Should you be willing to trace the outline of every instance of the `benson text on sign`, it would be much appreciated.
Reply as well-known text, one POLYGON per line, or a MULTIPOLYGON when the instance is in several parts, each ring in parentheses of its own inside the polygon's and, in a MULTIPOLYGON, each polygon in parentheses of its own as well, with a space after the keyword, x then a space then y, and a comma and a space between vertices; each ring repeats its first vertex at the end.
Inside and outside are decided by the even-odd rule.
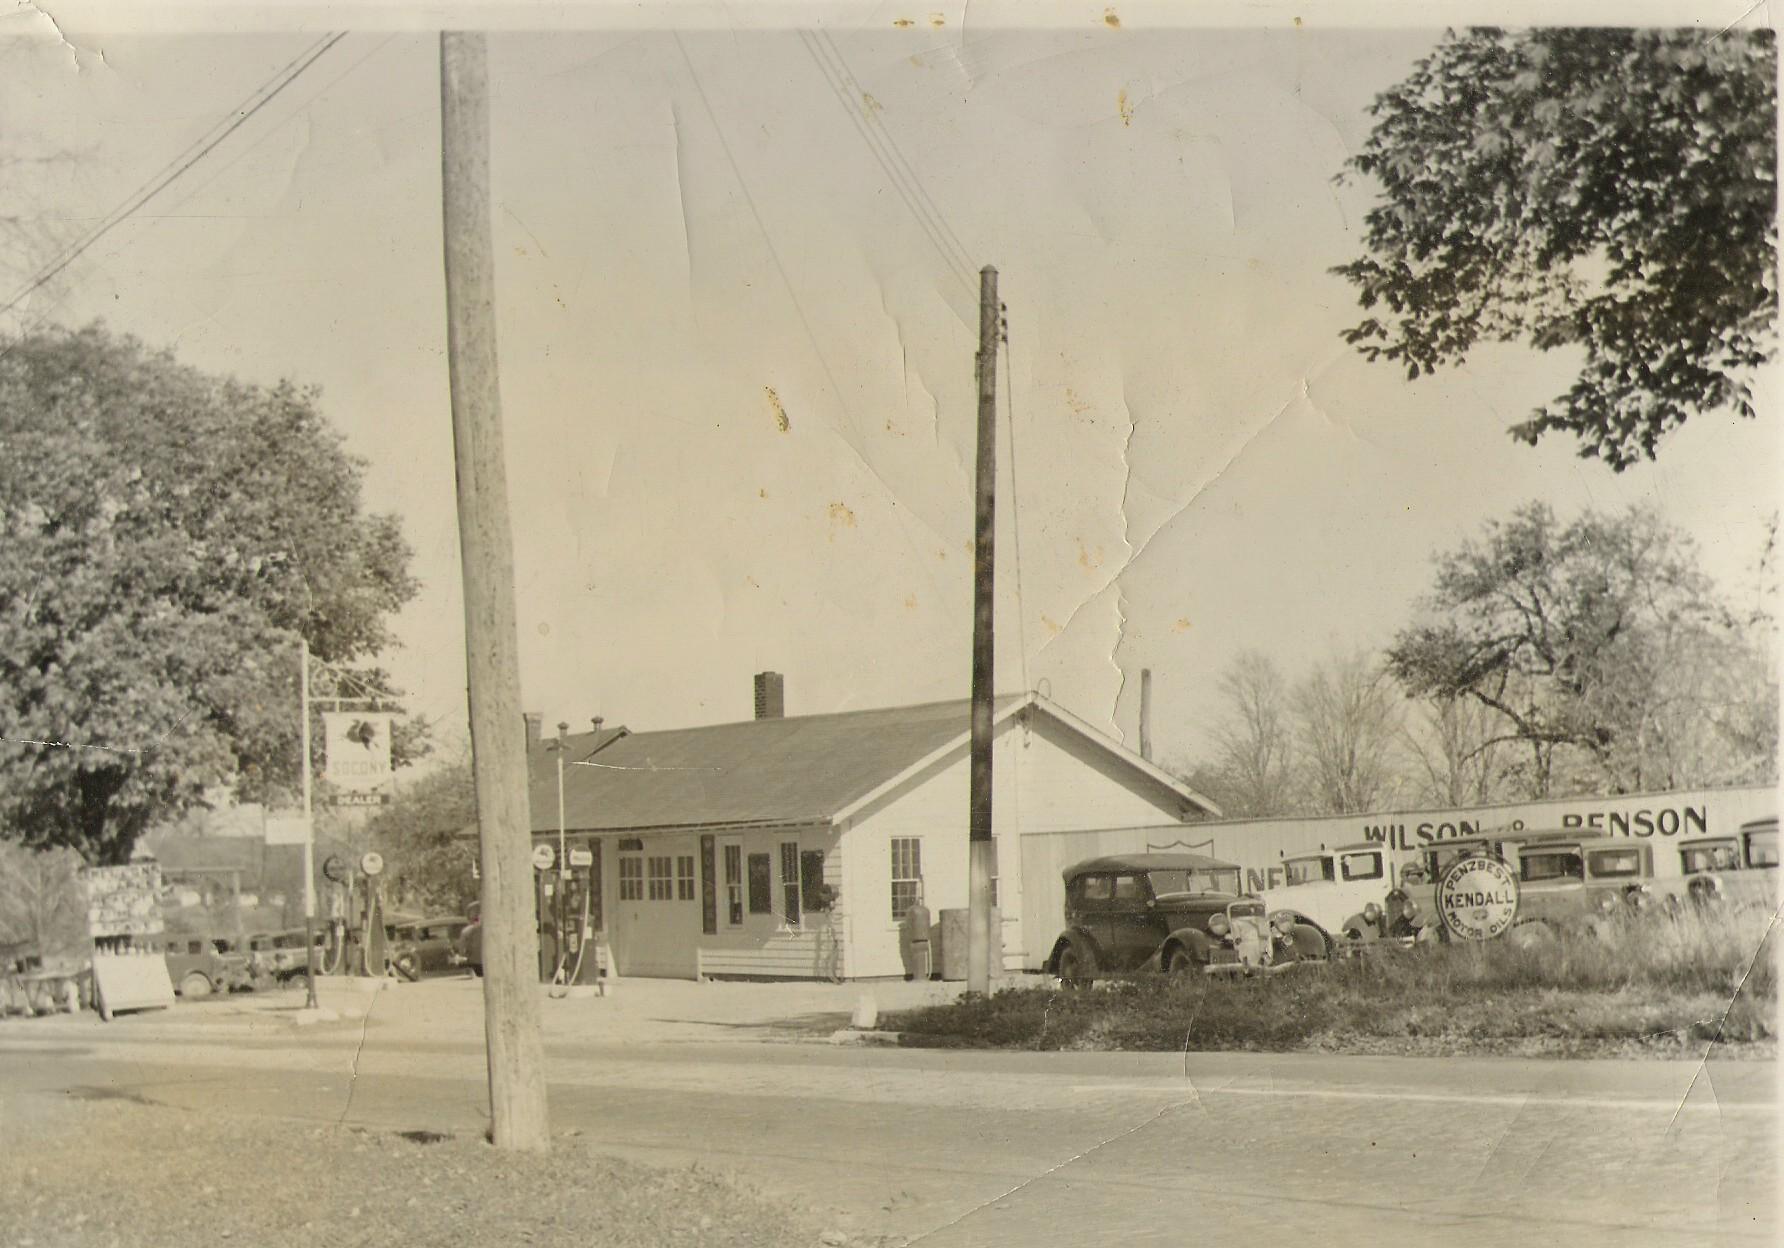
MULTIPOLYGON (((1584 813, 1566 813, 1560 816, 1559 827, 1584 829, 1640 838, 1703 835, 1708 834, 1708 807, 1686 805, 1678 807, 1597 810, 1584 813)), ((1450 839, 1486 834, 1501 830, 1526 831, 1526 820, 1514 819, 1507 825, 1490 825, 1478 819, 1460 818, 1454 820, 1426 821, 1415 824, 1396 823, 1364 825, 1364 839, 1387 844, 1394 849, 1414 849, 1450 839)))

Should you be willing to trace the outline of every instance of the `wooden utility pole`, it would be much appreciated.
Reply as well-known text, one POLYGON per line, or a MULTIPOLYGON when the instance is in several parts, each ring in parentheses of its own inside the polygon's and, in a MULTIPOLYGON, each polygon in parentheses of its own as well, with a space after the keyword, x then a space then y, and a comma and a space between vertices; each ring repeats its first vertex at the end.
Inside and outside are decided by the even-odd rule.
POLYGON ((306 950, 306 1010, 319 1010, 316 979, 317 973, 317 953, 315 943, 315 923, 317 915, 314 854, 313 789, 311 754, 310 702, 310 653, 307 638, 300 638, 300 731, 302 814, 304 822, 304 839, 302 847, 303 894, 306 950))
POLYGON ((488 183, 489 159, 486 40, 482 33, 443 32, 440 36, 445 270, 449 365, 465 612, 470 720, 480 846, 485 1022, 493 1142, 497 1147, 542 1151, 550 1147, 538 980, 538 936, 535 924, 525 738, 519 693, 512 547, 500 413, 488 183))
POLYGON ((977 452, 975 500, 974 593, 969 806, 969 895, 968 992, 988 993, 996 938, 991 900, 991 881, 996 873, 996 847, 993 838, 993 781, 992 748, 994 708, 994 639, 996 431, 995 366, 1000 323, 996 269, 988 265, 981 270, 980 338, 976 361, 978 391, 977 452))

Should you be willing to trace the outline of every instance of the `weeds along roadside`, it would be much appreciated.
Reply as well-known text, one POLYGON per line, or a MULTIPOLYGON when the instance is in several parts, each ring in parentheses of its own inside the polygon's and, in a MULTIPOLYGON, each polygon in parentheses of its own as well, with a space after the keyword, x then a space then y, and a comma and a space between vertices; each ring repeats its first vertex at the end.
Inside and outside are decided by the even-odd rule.
POLYGON ((1376 951, 1361 957, 1245 980, 1147 975, 1110 981, 1088 991, 1060 990, 1046 982, 893 1016, 884 1025, 902 1032, 906 1044, 1041 1049, 1339 1049, 1399 1041, 1424 1049, 1448 1041, 1459 1051, 1550 1045, 1558 1052, 1629 1045, 1657 1049, 1706 1041, 1769 1042, 1777 1038, 1777 942, 1767 910, 1730 908, 1672 916, 1655 915, 1612 926, 1598 936, 1566 934, 1528 947, 1504 941, 1376 951))

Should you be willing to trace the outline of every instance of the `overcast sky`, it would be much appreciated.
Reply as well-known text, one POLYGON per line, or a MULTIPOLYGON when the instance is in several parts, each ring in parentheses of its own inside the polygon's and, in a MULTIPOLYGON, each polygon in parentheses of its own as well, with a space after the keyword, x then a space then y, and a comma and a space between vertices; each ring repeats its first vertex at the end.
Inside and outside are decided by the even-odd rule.
MULTIPOLYGON (((1245 645, 1267 650, 1292 674, 1336 647, 1385 644, 1431 581, 1431 556, 1535 497, 1562 513, 1640 505, 1688 529, 1729 589, 1744 587, 1778 492, 1779 401, 1768 383, 1757 422, 1702 416, 1664 444, 1660 462, 1615 475, 1560 439, 1523 447, 1505 429, 1567 386, 1572 359, 1503 347, 1419 383, 1355 355, 1338 336, 1360 313, 1332 266, 1354 257, 1373 188, 1332 181, 1368 131, 1367 105, 1437 41, 1438 32, 1294 27, 1155 30, 1080 17, 1047 29, 960 26, 958 9, 862 8, 821 36, 727 30, 502 32, 491 43, 498 297, 524 703, 581 729, 595 713, 639 730, 747 718, 753 671, 785 672, 789 714, 967 696, 969 677, 976 269, 997 265, 1011 338, 1000 387, 999 687, 1041 686, 1075 714, 1133 740, 1141 667, 1154 669, 1156 752, 1177 759, 1205 750, 1219 671, 1245 645)), ((28 315, 76 324, 100 317, 207 370, 312 383, 366 469, 369 505, 402 515, 424 591, 397 624, 406 648, 390 662, 420 712, 462 732, 464 673, 441 280, 437 40, 419 32, 353 32, 288 90, 29 302, 28 315)), ((69 241, 117 205, 318 38, 315 30, 162 35, 57 32, 27 15, 0 28, 0 156, 64 158, 9 168, 0 206, 69 241)))

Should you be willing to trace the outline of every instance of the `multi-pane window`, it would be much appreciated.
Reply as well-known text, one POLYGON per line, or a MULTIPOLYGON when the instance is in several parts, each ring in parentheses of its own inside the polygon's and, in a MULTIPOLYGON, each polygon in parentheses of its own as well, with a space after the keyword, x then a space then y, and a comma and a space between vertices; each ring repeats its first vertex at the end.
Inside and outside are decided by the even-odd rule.
POLYGON ((780 860, 780 878, 783 896, 783 920, 790 926, 797 926, 801 920, 801 906, 799 848, 797 842, 783 842, 779 844, 780 860))
POLYGON ((672 860, 670 856, 652 856, 648 858, 648 899, 653 900, 671 900, 673 892, 672 860))
POLYGON ((644 895, 643 878, 644 862, 642 858, 633 856, 621 856, 618 861, 619 865, 619 900, 642 900, 644 895))
POLYGON ((691 855, 684 855, 676 857, 676 896, 678 900, 694 900, 696 896, 695 867, 695 858, 691 855))
POLYGON ((723 848, 725 899, 727 922, 730 926, 740 926, 744 920, 744 895, 742 847, 738 844, 725 844, 723 848))
POLYGON ((917 899, 921 885, 920 838, 892 838, 891 843, 891 911, 894 922, 902 921, 906 913, 917 899))

